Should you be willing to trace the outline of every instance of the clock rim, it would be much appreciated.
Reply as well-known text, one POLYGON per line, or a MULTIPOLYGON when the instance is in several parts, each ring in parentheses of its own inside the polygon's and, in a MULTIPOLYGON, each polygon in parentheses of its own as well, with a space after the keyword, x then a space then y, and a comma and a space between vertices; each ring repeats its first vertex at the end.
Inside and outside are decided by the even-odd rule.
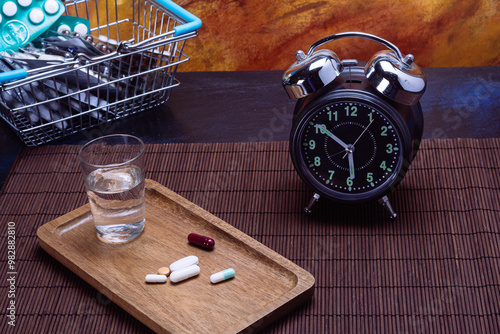
POLYGON ((410 132, 403 118, 397 110, 390 104, 373 93, 365 91, 353 89, 344 89, 339 91, 331 91, 326 93, 304 105, 302 101, 298 101, 303 109, 297 114, 292 127, 289 140, 290 144, 290 153, 294 167, 302 180, 312 189, 320 195, 333 201, 345 203, 363 203, 383 197, 395 189, 405 176, 408 167, 412 160, 411 157, 412 152, 410 132), (373 105, 379 110, 393 123, 401 141, 401 158, 396 169, 392 174, 389 182, 385 182, 377 188, 364 192, 351 194, 337 191, 325 186, 312 175, 303 159, 300 149, 301 138, 308 120, 325 105, 340 102, 361 102, 369 105, 373 105))

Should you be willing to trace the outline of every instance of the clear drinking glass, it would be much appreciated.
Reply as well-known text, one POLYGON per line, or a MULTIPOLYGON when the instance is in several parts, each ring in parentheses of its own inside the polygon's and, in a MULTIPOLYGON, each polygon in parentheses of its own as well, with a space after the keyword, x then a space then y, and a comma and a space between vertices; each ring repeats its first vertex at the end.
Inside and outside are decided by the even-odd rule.
POLYGON ((100 137, 89 142, 80 149, 78 155, 85 180, 85 184, 97 234, 103 240, 109 242, 124 242, 129 241, 140 235, 145 225, 144 176, 144 142, 135 136, 118 134, 100 137))

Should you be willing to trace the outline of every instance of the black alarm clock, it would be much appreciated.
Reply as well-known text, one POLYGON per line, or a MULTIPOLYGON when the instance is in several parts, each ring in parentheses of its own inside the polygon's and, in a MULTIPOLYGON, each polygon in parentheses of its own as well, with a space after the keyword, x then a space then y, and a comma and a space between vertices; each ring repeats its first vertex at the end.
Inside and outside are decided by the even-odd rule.
POLYGON ((403 56, 395 45, 377 36, 360 32, 346 32, 328 36, 312 44, 307 53, 297 51, 296 60, 283 75, 282 84, 290 97, 298 100, 295 107, 293 123, 290 136, 290 153, 293 164, 299 176, 315 192, 305 209, 308 213, 321 197, 337 202, 354 204, 377 200, 387 209, 391 218, 397 217, 387 196, 400 183, 417 153, 423 130, 423 116, 419 100, 426 88, 426 79, 424 73, 413 61, 413 55, 403 56), (362 38, 377 42, 390 49, 378 52, 367 62, 351 59, 341 60, 333 51, 325 49, 315 50, 322 44, 343 38, 362 38))

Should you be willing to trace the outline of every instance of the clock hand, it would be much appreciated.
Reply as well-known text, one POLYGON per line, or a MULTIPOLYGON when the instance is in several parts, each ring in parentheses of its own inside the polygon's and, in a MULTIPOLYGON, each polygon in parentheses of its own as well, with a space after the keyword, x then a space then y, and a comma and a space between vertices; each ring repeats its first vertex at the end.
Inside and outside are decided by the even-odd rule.
POLYGON ((318 124, 314 125, 319 129, 325 133, 336 142, 345 149, 347 150, 349 146, 342 141, 336 136, 332 133, 326 129, 326 126, 321 126, 318 124))
POLYGON ((352 181, 355 177, 354 164, 353 155, 353 151, 351 150, 348 151, 348 157, 349 165, 350 177, 352 181))
MULTIPOLYGON (((374 120, 372 120, 363 130, 362 132, 355 141, 352 145, 352 148, 354 148, 354 146, 367 130, 370 125, 372 124, 374 120)), ((349 152, 347 151, 346 152, 342 158, 344 159, 345 157, 349 152)), ((345 149, 347 150, 347 148, 345 149)))
POLYGON ((362 132, 355 141, 352 145, 354 148, 354 146, 366 131, 370 125, 371 125, 374 120, 372 120, 364 129, 362 132))
POLYGON ((328 156, 330 158, 331 158, 340 154, 345 153, 345 150, 341 150, 343 151, 340 151, 328 156))

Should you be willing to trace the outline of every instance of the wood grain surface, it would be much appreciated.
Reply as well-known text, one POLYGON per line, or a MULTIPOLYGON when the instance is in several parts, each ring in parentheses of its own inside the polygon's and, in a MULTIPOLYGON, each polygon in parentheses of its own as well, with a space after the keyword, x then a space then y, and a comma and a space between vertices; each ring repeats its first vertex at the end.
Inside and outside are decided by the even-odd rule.
MULTIPOLYGON (((146 176, 173 190, 313 274, 315 278, 314 298, 262 330, 266 334, 341 333, 499 333, 500 287, 500 199, 499 195, 500 139, 434 139, 422 141, 421 148, 405 179, 391 197, 391 202, 398 213, 398 220, 387 222, 385 211, 376 203, 351 207, 320 200, 312 215, 304 215, 303 210, 312 193, 300 180, 290 162, 287 142, 146 144, 146 176)), ((38 227, 84 205, 87 200, 77 155, 80 146, 67 145, 47 146, 24 149, 19 156, 0 195, 0 221, 4 222, 4 242, 0 243, 0 254, 7 255, 6 222, 14 222, 16 235, 16 312, 18 320, 14 329, 6 321, 0 322, 0 333, 109 333, 132 334, 154 332, 102 295, 106 289, 96 289, 65 267, 41 248, 36 234, 38 227)), ((0 316, 6 320, 9 284, 5 280, 0 289, 0 316)), ((201 275, 174 288, 204 284, 209 270, 203 268, 201 275)), ((170 304, 170 295, 160 295, 161 305, 170 304)), ((237 284, 242 274, 238 269, 236 279, 223 285, 237 284)), ((204 265, 209 260, 199 257, 204 265)), ((167 255, 170 246, 164 243, 167 255)))
POLYGON ((151 180, 146 180, 146 230, 136 239, 126 244, 111 244, 100 241, 97 237, 88 204, 40 227, 37 232, 40 244, 51 255, 110 299, 156 332, 163 333, 233 333, 248 329, 254 330, 266 325, 311 297, 314 290, 314 279, 311 274, 245 234, 180 196, 151 180), (179 283, 145 284, 145 275, 155 273, 160 268, 188 255, 199 256, 201 272, 197 277, 179 283), (215 239, 216 245, 212 251, 207 251, 189 244, 186 236, 192 232, 208 235, 215 239), (230 267, 236 270, 235 278, 216 285, 209 282, 210 275, 230 267))

